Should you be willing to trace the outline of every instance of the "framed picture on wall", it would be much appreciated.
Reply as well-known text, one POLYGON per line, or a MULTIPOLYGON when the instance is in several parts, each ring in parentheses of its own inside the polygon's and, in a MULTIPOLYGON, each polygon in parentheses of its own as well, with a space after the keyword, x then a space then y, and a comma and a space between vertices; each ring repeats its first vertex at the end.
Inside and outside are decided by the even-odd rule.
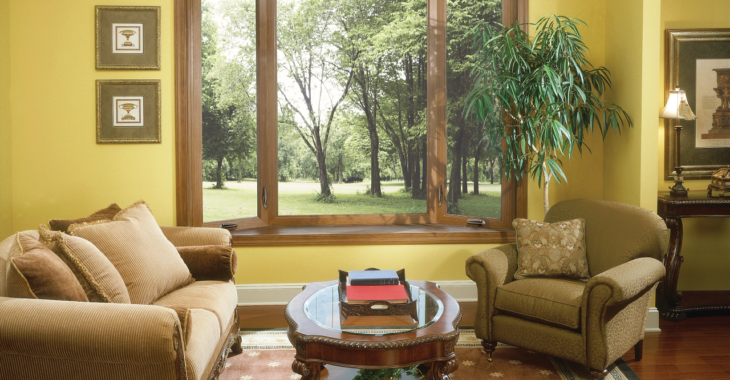
POLYGON ((96 69, 160 69, 160 36, 161 32, 160 21, 160 6, 143 7, 139 6, 96 6, 96 69))
MULTIPOLYGON (((667 29, 665 49, 665 102, 671 89, 679 87, 686 92, 688 102, 698 119, 691 121, 681 120, 680 156, 684 179, 709 179, 712 172, 722 167, 730 167, 730 108, 727 101, 730 96, 730 29, 667 29)), ((665 119, 665 179, 670 180, 675 179, 674 162, 676 154, 674 125, 674 120, 665 119)))
POLYGON ((96 80, 97 143, 161 143, 160 94, 160 80, 96 80))

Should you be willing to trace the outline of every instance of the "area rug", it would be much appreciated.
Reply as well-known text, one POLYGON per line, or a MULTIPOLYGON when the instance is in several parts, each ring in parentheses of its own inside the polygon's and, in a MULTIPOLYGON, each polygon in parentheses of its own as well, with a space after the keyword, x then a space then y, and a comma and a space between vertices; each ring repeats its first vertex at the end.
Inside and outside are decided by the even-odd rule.
MULTIPOLYGON (((455 350, 459 363, 459 369, 450 376, 455 380, 502 379, 549 380, 557 379, 568 380, 591 380, 590 375, 584 366, 512 346, 500 345, 493 355, 493 362, 489 363, 481 348, 480 341, 475 337, 473 329, 460 329, 460 337, 455 350)), ((243 340, 243 354, 229 357, 225 370, 220 377, 221 380, 296 380, 302 377, 290 370, 294 355, 294 350, 288 340, 285 329, 255 331, 249 330, 241 332, 243 340)), ((609 368, 610 372, 606 380, 640 380, 623 360, 619 360, 609 368)), ((352 380, 358 370, 327 365, 322 373, 322 379, 333 380, 352 380)), ((401 380, 415 380, 415 377, 403 376, 401 380)))

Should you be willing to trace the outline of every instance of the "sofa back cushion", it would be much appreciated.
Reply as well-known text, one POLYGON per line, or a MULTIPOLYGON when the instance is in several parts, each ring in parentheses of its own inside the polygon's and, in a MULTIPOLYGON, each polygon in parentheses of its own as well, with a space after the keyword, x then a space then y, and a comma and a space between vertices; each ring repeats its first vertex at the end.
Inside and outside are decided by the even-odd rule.
POLYGON ((139 201, 118 213, 111 221, 101 221, 79 224, 72 224, 69 228, 69 234, 83 238, 91 242, 109 259, 124 280, 132 304, 149 304, 168 292, 193 282, 190 272, 173 245, 165 237, 144 201, 139 201))
POLYGON ((26 235, 16 234, 16 245, 20 248, 20 253, 9 259, 7 277, 7 292, 9 297, 20 298, 43 299, 69 301, 88 302, 88 299, 77 279, 65 263, 54 253, 36 239, 26 235))
POLYGON ((121 209, 115 202, 107 207, 99 210, 95 212, 88 217, 71 220, 63 219, 52 219, 48 221, 49 225, 53 231, 57 231, 68 232, 68 227, 72 224, 77 224, 96 221, 99 220, 111 220, 115 215, 121 211, 121 209))
POLYGON ((0 242, 0 297, 7 297, 7 275, 9 267, 9 262, 10 258, 19 255, 22 251, 20 247, 17 243, 18 235, 24 236, 28 236, 34 239, 38 240, 39 236, 37 231, 29 230, 27 231, 23 231, 13 235, 0 242))
POLYGON ((545 217, 545 222, 551 223, 580 218, 586 221, 586 254, 591 277, 619 265, 640 257, 650 257, 660 260, 666 252, 667 230, 665 222, 654 212, 638 207, 614 202, 583 199, 560 202, 552 206, 545 217))

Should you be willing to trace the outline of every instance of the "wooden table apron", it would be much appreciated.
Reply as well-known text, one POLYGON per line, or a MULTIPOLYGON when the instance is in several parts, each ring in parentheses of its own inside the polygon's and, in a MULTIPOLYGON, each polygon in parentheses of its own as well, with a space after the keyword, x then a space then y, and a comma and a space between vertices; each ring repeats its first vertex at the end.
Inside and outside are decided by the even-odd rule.
POLYGON ((666 269, 666 275, 657 288, 657 298, 656 305, 662 319, 673 321, 680 321, 686 318, 686 312, 716 310, 730 310, 730 305, 723 304, 696 306, 679 306, 683 296, 682 291, 677 291, 677 286, 681 264, 685 261, 681 253, 683 237, 683 228, 682 219, 693 217, 730 217, 730 197, 707 197, 703 192, 693 192, 687 197, 672 197, 667 193, 659 193, 657 213, 664 219, 670 231, 669 245, 663 261, 666 269))
POLYGON ((415 285, 430 292, 442 301, 444 308, 441 317, 431 325, 418 330, 395 335, 377 336, 350 334, 327 329, 317 325, 306 316, 304 310, 304 302, 316 292, 329 286, 337 285, 337 281, 309 283, 303 291, 289 302, 286 309, 286 318, 289 325, 288 338, 297 351, 292 366, 293 371, 302 375, 302 380, 319 379, 319 374, 324 364, 355 368, 391 368, 404 367, 428 363, 433 363, 425 379, 450 379, 448 374, 458 369, 458 362, 455 355, 454 348, 459 336, 458 327, 462 315, 458 303, 450 296, 438 288, 435 283, 420 281, 409 281, 411 285, 415 285))

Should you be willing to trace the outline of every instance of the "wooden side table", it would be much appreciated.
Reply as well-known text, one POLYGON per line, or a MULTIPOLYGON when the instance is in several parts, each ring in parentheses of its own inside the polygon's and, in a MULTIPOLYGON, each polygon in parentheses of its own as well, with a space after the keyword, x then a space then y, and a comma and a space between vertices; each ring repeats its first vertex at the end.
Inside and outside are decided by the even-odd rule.
POLYGON ((683 228, 682 219, 693 217, 730 217, 730 197, 708 197, 705 191, 690 191, 688 197, 671 197, 668 192, 659 192, 657 214, 664 219, 670 231, 670 239, 668 249, 663 261, 666 269, 666 276, 657 289, 656 305, 660 313, 660 318, 671 321, 680 321, 685 318, 687 312, 717 310, 730 310, 730 304, 713 304, 698 306, 680 306, 683 295, 681 291, 677 291, 677 286, 681 264, 685 261, 681 253, 683 237, 683 228))

